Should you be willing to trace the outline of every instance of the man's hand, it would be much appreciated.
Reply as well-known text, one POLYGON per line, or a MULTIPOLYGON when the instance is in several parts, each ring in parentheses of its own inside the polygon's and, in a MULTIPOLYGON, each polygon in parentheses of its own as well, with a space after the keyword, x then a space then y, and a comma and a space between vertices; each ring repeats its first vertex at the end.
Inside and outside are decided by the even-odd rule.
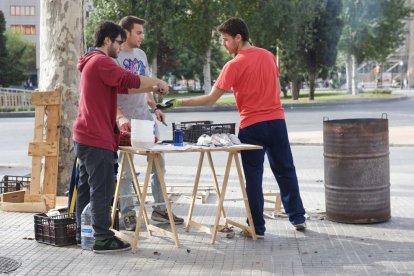
POLYGON ((171 99, 162 104, 157 104, 157 108, 163 110, 174 108, 176 108, 182 106, 183 100, 181 99, 171 99))
POLYGON ((118 122, 118 126, 121 132, 131 132, 131 124, 129 119, 124 116, 123 116, 119 118, 118 117, 117 124, 118 122))
POLYGON ((164 122, 165 121, 165 117, 166 117, 164 113, 158 108, 156 109, 155 109, 154 113, 156 117, 157 120, 161 122, 164 122))
POLYGON ((168 94, 169 90, 169 86, 168 85, 165 81, 159 80, 159 81, 155 87, 153 87, 153 91, 154 91, 159 94, 161 95, 165 95, 168 94))

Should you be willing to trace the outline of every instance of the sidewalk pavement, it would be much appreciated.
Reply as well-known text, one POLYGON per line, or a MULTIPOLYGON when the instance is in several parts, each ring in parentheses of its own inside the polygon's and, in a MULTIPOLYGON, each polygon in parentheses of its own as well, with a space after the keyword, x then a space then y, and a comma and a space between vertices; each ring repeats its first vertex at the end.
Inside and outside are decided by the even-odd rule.
MULTIPOLYGON (((392 174, 391 199, 392 219, 387 222, 375 224, 348 224, 336 223, 325 219, 325 198, 323 180, 323 168, 315 170, 303 167, 297 171, 303 201, 308 215, 308 229, 303 232, 296 231, 284 216, 278 216, 270 211, 266 212, 266 235, 264 240, 253 241, 240 235, 239 230, 235 229, 236 236, 230 240, 225 233, 219 233, 216 245, 210 245, 210 235, 192 229, 187 233, 182 225, 178 227, 181 248, 177 248, 171 238, 149 237, 142 227, 137 253, 126 252, 101 255, 83 250, 77 246, 55 247, 34 241, 33 214, 5 212, 0 211, 0 257, 7 257, 21 262, 21 266, 10 275, 414 275, 414 200, 414 189, 412 185, 412 174, 392 174)), ((213 225, 217 197, 213 193, 204 205, 198 199, 193 218, 200 223, 213 225)), ((195 166, 169 166, 166 179, 167 183, 181 182, 191 185, 194 178, 195 166)), ((176 215, 186 218, 190 202, 189 192, 173 197, 173 208, 176 215)), ((225 206, 228 217, 241 222, 246 221, 241 201, 226 201, 225 206)), ((236 173, 232 170, 226 198, 241 198, 236 173)), ((277 187, 270 170, 266 167, 264 178, 264 191, 276 191, 277 187)), ((201 178, 205 186, 205 179, 209 179, 208 169, 204 169, 201 178)), ((220 180, 224 173, 224 166, 216 169, 220 180)), ((0 259, 0 271, 3 266, 0 259)))
MULTIPOLYGON (((387 222, 372 224, 344 224, 326 220, 325 212, 324 173, 323 168, 315 169, 310 166, 298 168, 297 173, 300 184, 302 198, 308 215, 308 229, 303 232, 296 231, 284 216, 266 211, 266 235, 264 240, 253 241, 240 235, 237 228, 235 238, 228 238, 225 233, 219 233, 215 246, 210 244, 210 235, 192 229, 187 233, 182 225, 178 227, 181 248, 177 248, 171 239, 157 236, 149 237, 142 227, 137 253, 126 252, 101 255, 86 251, 77 246, 55 247, 39 243, 34 240, 33 214, 27 213, 0 212, 0 271, 9 265, 1 257, 8 257, 20 262, 21 266, 9 275, 193 275, 414 275, 414 194, 412 166, 403 172, 391 172, 391 202, 392 218, 387 222)), ((184 183, 192 186, 196 169, 196 165, 185 166, 169 165, 166 177, 166 183, 184 183)), ((217 197, 212 193, 204 205, 198 199, 193 218, 200 223, 213 225, 217 197)), ((414 127, 395 127, 389 129, 391 146, 410 146, 402 149, 412 150, 414 143, 414 127)), ((294 132, 289 133, 292 144, 305 145, 317 145, 306 149, 320 148, 322 144, 322 132, 294 132)), ((174 213, 186 219, 190 201, 188 193, 172 196, 174 213)), ((228 217, 241 222, 246 221, 241 201, 226 201, 225 206, 228 217)), ((232 170, 230 177, 227 198, 241 198, 236 171, 232 170)), ((264 191, 278 191, 270 169, 265 168, 264 181, 264 191)), ((216 168, 220 180, 224 173, 224 166, 216 168)), ((203 169, 201 179, 209 179, 208 169, 203 169)))

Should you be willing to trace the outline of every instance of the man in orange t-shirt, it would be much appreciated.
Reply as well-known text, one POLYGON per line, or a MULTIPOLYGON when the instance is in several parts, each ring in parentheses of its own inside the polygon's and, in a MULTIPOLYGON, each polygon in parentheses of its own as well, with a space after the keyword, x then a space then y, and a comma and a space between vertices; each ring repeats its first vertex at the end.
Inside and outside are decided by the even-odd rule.
POLYGON ((273 173, 279 186, 283 204, 290 221, 297 230, 304 230, 306 225, 304 216, 305 212, 300 195, 297 178, 290 147, 285 120, 284 112, 281 104, 278 80, 279 74, 275 58, 272 53, 264 49, 252 46, 249 41, 249 34, 248 27, 242 19, 236 18, 231 18, 220 25, 217 29, 221 36, 221 42, 228 52, 236 55, 233 59, 226 63, 209 95, 176 100, 172 101, 172 107, 189 106, 212 105, 227 91, 233 90, 240 115, 240 127, 238 136, 241 142, 262 146, 263 150, 242 151, 241 155, 246 181, 246 188, 256 232, 258 238, 264 238, 265 229, 265 221, 263 215, 264 201, 262 185, 264 156, 266 152, 273 173))

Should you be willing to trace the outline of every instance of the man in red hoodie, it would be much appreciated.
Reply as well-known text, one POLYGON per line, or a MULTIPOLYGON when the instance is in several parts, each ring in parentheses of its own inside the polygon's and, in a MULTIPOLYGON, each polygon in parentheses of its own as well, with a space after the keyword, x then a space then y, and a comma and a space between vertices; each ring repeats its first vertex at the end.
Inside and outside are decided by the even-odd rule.
MULTIPOLYGON (((129 91, 121 88, 147 88, 152 91, 155 85, 161 95, 168 92, 168 84, 161 80, 153 78, 135 75, 115 64, 111 58, 117 58, 121 45, 126 38, 125 31, 117 24, 108 21, 100 24, 95 33, 95 48, 80 59, 77 67, 81 73, 80 90, 80 95, 78 107, 78 114, 73 126, 73 136, 76 155, 79 160, 79 180, 77 190, 76 217, 78 228, 81 224, 81 214, 86 205, 90 202, 95 242, 92 250, 97 253, 114 252, 128 250, 131 245, 116 238, 110 229, 111 221, 110 212, 114 189, 114 152, 118 151, 119 131, 116 123, 117 95, 120 91, 129 91)), ((129 90, 132 94, 142 90, 129 90)))

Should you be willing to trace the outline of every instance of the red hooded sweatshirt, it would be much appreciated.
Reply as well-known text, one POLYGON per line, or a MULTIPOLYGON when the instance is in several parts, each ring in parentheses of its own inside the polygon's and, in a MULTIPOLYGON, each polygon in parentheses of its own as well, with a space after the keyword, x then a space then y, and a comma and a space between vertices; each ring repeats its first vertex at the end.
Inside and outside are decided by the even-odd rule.
POLYGON ((119 66, 108 56, 98 50, 94 50, 79 59, 77 67, 81 73, 80 88, 80 95, 78 107, 78 114, 73 126, 73 139, 78 143, 90 146, 114 151, 118 151, 119 131, 116 123, 117 101, 117 92, 122 90, 127 93, 125 88, 140 88, 140 78, 119 66))

